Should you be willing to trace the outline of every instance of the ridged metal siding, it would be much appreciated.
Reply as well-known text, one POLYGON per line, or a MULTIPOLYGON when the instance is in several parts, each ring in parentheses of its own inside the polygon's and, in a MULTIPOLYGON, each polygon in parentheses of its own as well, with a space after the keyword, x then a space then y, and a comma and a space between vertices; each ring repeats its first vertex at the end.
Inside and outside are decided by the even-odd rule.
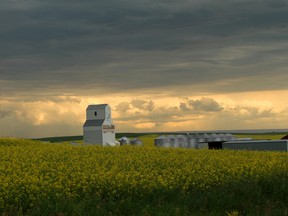
POLYGON ((288 152, 288 141, 286 140, 257 140, 253 141, 232 141, 223 143, 223 149, 251 150, 273 151, 281 151, 288 152))

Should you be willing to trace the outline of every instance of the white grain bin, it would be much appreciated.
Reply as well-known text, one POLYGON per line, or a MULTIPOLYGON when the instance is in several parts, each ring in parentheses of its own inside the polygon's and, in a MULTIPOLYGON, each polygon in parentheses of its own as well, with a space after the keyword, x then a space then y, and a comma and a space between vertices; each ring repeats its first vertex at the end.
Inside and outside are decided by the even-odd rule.
POLYGON ((209 142, 210 138, 210 135, 205 133, 203 136, 204 136, 205 140, 205 142, 209 142))
POLYGON ((215 142, 216 140, 216 136, 213 134, 208 135, 210 134, 208 134, 204 136, 206 136, 205 140, 206 138, 206 142, 215 142))
POLYGON ((235 140, 235 138, 232 134, 228 133, 226 133, 224 137, 224 140, 227 141, 235 140))
POLYGON ((199 136, 195 135, 189 135, 187 136, 188 138, 188 147, 191 148, 197 148, 198 147, 197 143, 198 145, 197 137, 199 136))
POLYGON ((133 138, 130 142, 131 142, 131 145, 138 146, 142 146, 143 144, 143 142, 137 138, 133 138))
POLYGON ((177 135, 176 138, 178 139, 179 147, 184 148, 188 148, 188 140, 187 136, 183 135, 177 135))
POLYGON ((218 136, 220 140, 218 141, 224 141, 225 135, 223 134, 218 134, 218 136))
POLYGON ((230 134, 228 134, 228 135, 230 139, 231 140, 235 140, 236 139, 234 135, 230 134))
POLYGON ((178 148, 179 147, 179 143, 177 137, 173 135, 169 135, 167 138, 171 148, 172 147, 178 148))
POLYGON ((130 139, 124 136, 125 137, 121 137, 119 140, 119 142, 121 146, 124 145, 129 145, 130 143, 130 139))
POLYGON ((158 147, 166 147, 167 145, 167 137, 163 135, 160 136, 154 139, 154 145, 158 147))
POLYGON ((212 134, 211 135, 212 139, 216 142, 222 141, 221 140, 221 139, 219 135, 214 133, 212 134))
MULTIPOLYGON (((198 142, 199 143, 206 142, 206 136, 203 134, 197 136, 198 142)), ((207 135, 207 134, 206 133, 206 135, 207 135)))
POLYGON ((167 136, 165 140, 164 139, 164 143, 163 147, 168 148, 166 147, 171 147, 171 144, 169 139, 168 138, 167 136))

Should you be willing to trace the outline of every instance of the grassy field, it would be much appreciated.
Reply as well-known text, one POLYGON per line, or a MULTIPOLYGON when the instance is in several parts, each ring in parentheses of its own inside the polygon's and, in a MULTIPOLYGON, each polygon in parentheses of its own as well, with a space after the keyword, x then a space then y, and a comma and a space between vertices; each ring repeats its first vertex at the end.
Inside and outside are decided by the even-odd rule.
POLYGON ((273 140, 278 140, 287 135, 288 133, 266 133, 260 134, 262 133, 258 133, 254 134, 236 134, 234 135, 240 138, 244 138, 248 137, 253 139, 264 140, 270 139, 273 140))
POLYGON ((83 146, 66 143, 46 143, 38 141, 0 138, 0 215, 162 215, 288 215, 288 154, 281 152, 264 152, 216 150, 175 149, 157 148, 153 146, 153 140, 157 135, 150 134, 139 136, 144 143, 143 147, 128 146, 116 147, 83 146))

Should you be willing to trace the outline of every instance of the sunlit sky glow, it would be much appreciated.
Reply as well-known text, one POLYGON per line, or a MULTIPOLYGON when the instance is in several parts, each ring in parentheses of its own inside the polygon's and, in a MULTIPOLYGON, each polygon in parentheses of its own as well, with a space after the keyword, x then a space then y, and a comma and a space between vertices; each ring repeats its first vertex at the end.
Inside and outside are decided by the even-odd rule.
POLYGON ((34 0, 0 0, 0 136, 31 137, 81 135, 84 121, 86 108, 89 104, 108 103, 112 109, 112 116, 118 132, 140 132, 194 130, 270 129, 288 128, 288 105, 286 101, 288 94, 288 2, 284 0, 181 0, 177 1, 157 0, 81 0, 52 0, 48 1, 34 0))

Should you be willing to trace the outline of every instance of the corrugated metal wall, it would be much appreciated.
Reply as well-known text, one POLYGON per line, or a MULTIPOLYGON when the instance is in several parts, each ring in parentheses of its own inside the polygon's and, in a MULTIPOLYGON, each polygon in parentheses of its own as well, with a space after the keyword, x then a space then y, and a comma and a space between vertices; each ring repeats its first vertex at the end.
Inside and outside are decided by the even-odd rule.
POLYGON ((258 141, 232 141, 223 143, 223 149, 251 150, 255 150, 272 151, 283 151, 287 152, 288 150, 288 141, 284 140, 266 140, 260 141, 256 140, 258 141))

